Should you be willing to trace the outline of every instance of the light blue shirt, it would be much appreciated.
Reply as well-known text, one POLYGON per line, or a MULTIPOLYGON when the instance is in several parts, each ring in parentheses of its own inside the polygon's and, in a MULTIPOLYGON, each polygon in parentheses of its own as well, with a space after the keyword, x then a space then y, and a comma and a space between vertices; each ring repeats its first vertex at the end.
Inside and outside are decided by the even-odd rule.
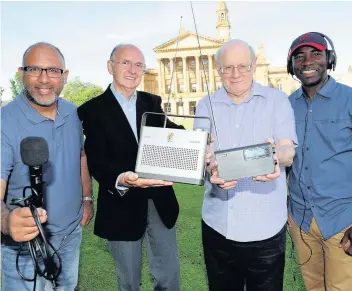
POLYGON ((47 141, 49 149, 49 161, 43 165, 43 177, 44 185, 43 189, 44 205, 48 215, 48 220, 45 225, 50 234, 69 234, 80 222, 83 214, 82 199, 82 190, 80 170, 80 155, 83 148, 83 135, 80 121, 77 114, 77 109, 75 105, 59 97, 56 119, 52 120, 43 116, 32 107, 27 99, 21 94, 1 110, 1 178, 7 182, 8 186, 6 205, 11 209, 18 206, 10 205, 12 198, 23 198, 23 188, 30 185, 29 176, 29 167, 22 162, 20 151, 20 144, 23 139, 30 136, 42 137, 47 141))
MULTIPOLYGON (((205 223, 230 240, 242 242, 257 241, 267 239, 278 233, 287 222, 287 197, 285 167, 281 167, 281 175, 271 182, 255 182, 251 178, 239 179, 237 186, 230 190, 224 190, 217 186, 211 184, 208 176, 203 203, 202 216, 205 223)), ((232 101, 223 87, 216 91, 211 98, 218 138, 215 134, 214 125, 212 134, 215 139, 219 139, 222 150, 262 143, 268 138, 273 138, 276 144, 279 140, 285 139, 292 140, 295 145, 297 142, 293 111, 286 94, 281 91, 253 82, 250 94, 241 104, 237 104, 232 101)), ((196 109, 196 116, 206 116, 211 118, 211 110, 208 96, 201 99, 196 109)), ((196 119, 194 128, 202 128, 201 120, 196 119)), ((218 150, 218 144, 215 140, 213 149, 218 150)))
POLYGON ((111 83, 110 88, 111 90, 116 99, 119 103, 132 129, 135 136, 136 140, 138 140, 137 134, 136 115, 136 110, 137 92, 135 91, 131 97, 132 98, 128 99, 124 96, 116 91, 112 84, 111 83))
POLYGON ((308 232, 313 216, 316 220, 323 237, 327 239, 341 231, 352 224, 352 184, 351 180, 352 168, 352 88, 339 83, 330 76, 328 81, 322 89, 314 95, 313 100, 306 98, 301 88, 294 92, 289 98, 295 113, 297 134, 300 145, 297 149, 295 158, 290 172, 289 183, 290 196, 289 211, 297 225, 302 225, 303 231, 308 232))
MULTIPOLYGON (((136 116, 136 107, 137 95, 137 91, 134 92, 130 99, 128 99, 124 96, 116 91, 116 90, 111 83, 110 88, 111 90, 116 99, 119 103, 127 119, 137 141, 138 141, 137 131, 136 116)), ((119 185, 118 184, 120 177, 125 173, 121 173, 117 178, 115 186, 118 191, 122 197, 124 193, 118 190, 126 190, 129 188, 119 185)))

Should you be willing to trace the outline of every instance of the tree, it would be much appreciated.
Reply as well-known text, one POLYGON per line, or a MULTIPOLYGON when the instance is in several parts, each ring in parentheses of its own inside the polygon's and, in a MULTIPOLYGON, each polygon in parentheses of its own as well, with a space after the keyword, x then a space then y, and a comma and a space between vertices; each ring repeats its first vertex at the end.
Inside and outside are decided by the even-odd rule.
POLYGON ((18 95, 20 94, 23 88, 22 81, 21 83, 20 77, 18 72, 16 72, 14 78, 12 79, 10 79, 11 89, 12 93, 12 97, 13 99, 18 95))
POLYGON ((69 81, 65 87, 62 92, 62 94, 66 100, 73 102, 76 106, 79 106, 85 102, 103 93, 103 89, 101 87, 88 82, 84 82, 79 79, 79 77, 75 77, 72 81, 69 81))
POLYGON ((0 87, 0 108, 2 105, 2 96, 5 89, 1 86, 0 87))

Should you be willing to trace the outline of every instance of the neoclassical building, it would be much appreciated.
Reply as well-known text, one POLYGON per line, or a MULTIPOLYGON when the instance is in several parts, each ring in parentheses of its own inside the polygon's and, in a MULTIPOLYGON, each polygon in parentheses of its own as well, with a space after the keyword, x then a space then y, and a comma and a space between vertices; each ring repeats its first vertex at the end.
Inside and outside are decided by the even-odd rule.
MULTIPOLYGON (((221 81, 217 71, 214 58, 217 51, 222 45, 222 44, 230 39, 230 24, 228 18, 229 12, 225 2, 219 2, 216 10, 217 23, 216 27, 217 33, 216 39, 207 36, 199 35, 199 41, 201 49, 201 55, 196 33, 182 29, 177 37, 173 38, 154 48, 157 59, 157 69, 148 69, 140 86, 139 89, 162 96, 164 110, 172 114, 190 115, 194 114, 194 110, 200 98, 207 94, 207 90, 206 86, 208 83, 210 94, 221 87, 221 81), (167 100, 170 94, 170 109, 167 105, 167 100)), ((295 81, 287 74, 286 67, 270 67, 270 63, 266 59, 264 52, 264 45, 261 45, 257 52, 257 67, 254 78, 258 82, 264 85, 272 86, 284 91, 289 94, 295 89, 297 85, 295 81)))

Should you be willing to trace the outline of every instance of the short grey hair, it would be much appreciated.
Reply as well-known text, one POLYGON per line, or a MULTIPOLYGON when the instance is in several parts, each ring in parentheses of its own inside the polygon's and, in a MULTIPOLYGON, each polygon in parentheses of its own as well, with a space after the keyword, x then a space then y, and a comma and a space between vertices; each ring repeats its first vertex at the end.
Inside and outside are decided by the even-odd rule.
POLYGON ((122 43, 117 45, 113 48, 113 49, 110 55, 110 60, 113 60, 114 55, 118 52, 117 51, 123 48, 128 47, 133 47, 140 51, 141 55, 142 54, 144 62, 145 62, 145 58, 144 55, 140 49, 136 46, 132 44, 126 44, 122 43))
POLYGON ((55 50, 59 54, 63 61, 64 67, 65 69, 65 59, 62 53, 57 47, 52 44, 45 42, 38 42, 34 44, 33 44, 27 48, 23 55, 22 60, 22 66, 26 66, 25 65, 26 58, 29 52, 34 48, 40 46, 47 46, 55 50))
POLYGON ((256 58, 256 55, 254 50, 252 46, 251 46, 246 42, 242 40, 238 39, 232 39, 227 42, 221 47, 220 47, 215 56, 215 60, 217 65, 220 66, 220 60, 226 48, 227 48, 233 45, 241 45, 248 48, 250 52, 251 56, 251 61, 254 62, 256 58))

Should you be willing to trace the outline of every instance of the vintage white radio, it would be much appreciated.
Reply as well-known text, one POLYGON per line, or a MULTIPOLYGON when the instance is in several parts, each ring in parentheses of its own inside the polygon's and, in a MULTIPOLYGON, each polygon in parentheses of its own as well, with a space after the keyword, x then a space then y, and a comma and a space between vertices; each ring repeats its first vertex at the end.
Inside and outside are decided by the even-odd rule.
POLYGON ((206 156, 207 146, 209 145, 211 129, 211 120, 207 117, 202 117, 179 115, 166 115, 159 113, 145 112, 142 117, 139 145, 135 171, 141 178, 159 179, 169 181, 190 184, 203 185, 204 181, 206 162, 206 156), (147 117, 152 115, 165 119, 171 116, 185 118, 198 118, 207 119, 209 123, 209 128, 205 129, 185 130, 151 126, 147 126, 147 117))

